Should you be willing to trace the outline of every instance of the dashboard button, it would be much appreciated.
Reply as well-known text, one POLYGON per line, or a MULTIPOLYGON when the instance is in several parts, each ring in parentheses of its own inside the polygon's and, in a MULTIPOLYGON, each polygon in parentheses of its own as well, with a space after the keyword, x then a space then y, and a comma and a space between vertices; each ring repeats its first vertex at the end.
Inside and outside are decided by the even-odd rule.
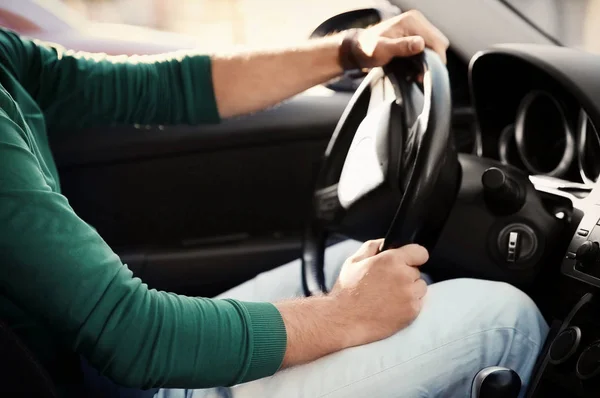
POLYGON ((581 354, 577 362, 576 369, 577 376, 582 380, 586 380, 594 377, 600 373, 600 342, 596 342, 585 349, 581 354))
POLYGON ((568 259, 575 259, 576 257, 576 253, 571 252, 567 252, 566 256, 564 256, 568 259))
POLYGON ((579 264, 584 268, 595 265, 600 250, 600 246, 598 242, 590 241, 585 241, 577 250, 576 255, 576 259, 579 264))
POLYGON ((577 232, 577 234, 584 237, 588 236, 589 232, 589 230, 583 229, 579 229, 577 232))
POLYGON ((549 358, 551 363, 555 365, 561 364, 565 362, 576 352, 581 340, 581 330, 576 326, 571 326, 560 333, 553 341, 549 353, 549 358))
POLYGON ((593 230, 600 217, 600 207, 594 206, 594 211, 587 214, 583 217, 578 227, 578 231, 585 230, 589 231, 588 232, 593 230), (596 208, 598 209, 598 213, 596 212, 596 208))

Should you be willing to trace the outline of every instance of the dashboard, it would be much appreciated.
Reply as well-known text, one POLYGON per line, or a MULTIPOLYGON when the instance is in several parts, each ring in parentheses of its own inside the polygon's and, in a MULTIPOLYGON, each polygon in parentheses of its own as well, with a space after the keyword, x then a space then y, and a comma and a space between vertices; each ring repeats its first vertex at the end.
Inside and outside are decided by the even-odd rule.
MULTIPOLYGON (((528 177, 546 210, 562 223, 555 238, 547 238, 547 230, 539 229, 535 235, 545 238, 547 256, 541 263, 537 301, 552 313, 551 330, 529 385, 527 397, 598 397, 600 392, 600 297, 598 291, 600 284, 600 145, 598 134, 600 127, 600 56, 565 47, 519 44, 505 44, 477 54, 469 64, 469 87, 477 122, 475 152, 484 158, 491 158, 506 164, 505 173, 528 177)), ((463 213, 460 222, 466 222, 477 212, 472 206, 463 213)), ((521 221, 528 225, 532 223, 532 217, 524 215, 521 221)), ((538 209, 538 205, 530 207, 531 212, 538 209)))
MULTIPOLYGON (((471 92, 475 104, 478 123, 476 142, 476 150, 479 155, 496 159, 505 164, 514 166, 532 175, 554 177, 575 183, 594 184, 600 175, 600 138, 589 111, 577 94, 582 89, 572 90, 572 83, 562 79, 562 75, 572 72, 557 71, 555 64, 544 64, 543 58, 537 58, 535 63, 514 53, 512 46, 475 58, 471 65, 471 92)), ((558 52, 573 50, 556 47, 558 52)), ((583 81, 583 86, 596 83, 583 81)), ((575 69, 572 73, 582 74, 575 69)))

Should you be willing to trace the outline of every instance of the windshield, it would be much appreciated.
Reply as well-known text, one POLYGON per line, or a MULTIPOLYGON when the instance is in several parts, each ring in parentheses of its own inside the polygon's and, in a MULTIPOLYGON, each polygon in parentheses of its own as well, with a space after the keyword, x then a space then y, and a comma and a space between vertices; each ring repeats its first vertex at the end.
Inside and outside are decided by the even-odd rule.
POLYGON ((557 42, 566 46, 579 48, 596 53, 600 53, 600 0, 502 0, 545 34, 557 42))
POLYGON ((372 7, 387 4, 386 0, 256 0, 93 0, 62 0, 68 5, 75 9, 92 21, 132 25, 193 36, 199 38, 203 50, 210 52, 219 51, 227 51, 229 47, 248 46, 273 46, 286 45, 309 37, 310 33, 324 20, 338 13, 357 8, 372 7))

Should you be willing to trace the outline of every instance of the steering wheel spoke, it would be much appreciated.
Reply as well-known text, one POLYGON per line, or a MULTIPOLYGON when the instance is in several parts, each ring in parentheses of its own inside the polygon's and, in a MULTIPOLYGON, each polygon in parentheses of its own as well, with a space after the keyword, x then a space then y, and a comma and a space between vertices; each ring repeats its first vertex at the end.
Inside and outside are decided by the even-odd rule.
POLYGON ((315 207, 315 215, 318 220, 324 223, 329 223, 335 221, 339 216, 343 209, 338 196, 338 185, 337 183, 330 186, 317 190, 314 195, 315 207))

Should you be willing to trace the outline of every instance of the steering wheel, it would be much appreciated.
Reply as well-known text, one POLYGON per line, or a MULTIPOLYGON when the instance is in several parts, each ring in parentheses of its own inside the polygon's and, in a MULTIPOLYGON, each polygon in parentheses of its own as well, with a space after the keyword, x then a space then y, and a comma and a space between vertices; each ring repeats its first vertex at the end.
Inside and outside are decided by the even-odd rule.
POLYGON ((311 208, 304 236, 302 260, 303 289, 306 295, 316 295, 327 291, 324 273, 324 252, 328 234, 335 233, 361 241, 386 236, 381 251, 411 243, 418 243, 432 250, 451 210, 460 184, 461 170, 450 132, 452 106, 448 72, 441 60, 433 51, 426 50, 422 55, 409 58, 397 58, 384 67, 371 70, 353 96, 342 115, 326 149, 316 181, 311 208))

